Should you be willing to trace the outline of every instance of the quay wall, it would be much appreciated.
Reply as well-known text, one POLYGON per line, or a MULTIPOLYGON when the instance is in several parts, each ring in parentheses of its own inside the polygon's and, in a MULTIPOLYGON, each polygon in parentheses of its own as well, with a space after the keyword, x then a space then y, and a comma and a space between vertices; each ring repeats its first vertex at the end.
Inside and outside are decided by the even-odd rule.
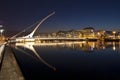
POLYGON ((9 46, 6 46, 5 49, 3 58, 0 71, 0 80, 25 80, 23 75, 17 62, 13 52, 9 46))

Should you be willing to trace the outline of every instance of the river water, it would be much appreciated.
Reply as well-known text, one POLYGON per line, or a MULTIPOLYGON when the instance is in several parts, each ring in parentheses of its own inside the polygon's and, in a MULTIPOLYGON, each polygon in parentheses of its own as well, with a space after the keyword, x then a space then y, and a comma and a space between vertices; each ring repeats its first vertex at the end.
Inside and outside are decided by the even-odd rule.
POLYGON ((53 43, 49 42, 45 43, 36 43, 32 42, 26 43, 17 43, 13 45, 12 46, 13 50, 18 61, 24 76, 26 80, 69 80, 69 79, 73 80, 88 79, 90 80, 94 79, 98 80, 99 79, 103 80, 108 79, 119 80, 120 78, 120 42, 88 42, 82 41, 80 42, 61 42, 53 43))

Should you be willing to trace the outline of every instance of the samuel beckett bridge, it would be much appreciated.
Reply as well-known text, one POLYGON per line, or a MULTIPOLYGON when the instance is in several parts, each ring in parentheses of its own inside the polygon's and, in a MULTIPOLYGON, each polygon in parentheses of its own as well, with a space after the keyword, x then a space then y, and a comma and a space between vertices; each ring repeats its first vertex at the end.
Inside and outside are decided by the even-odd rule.
POLYGON ((16 37, 19 35, 25 31, 25 30, 22 31, 18 33, 12 37, 10 38, 11 42, 28 42, 41 41, 48 41, 61 40, 69 40, 67 41, 71 40, 69 41, 76 40, 85 40, 85 38, 69 38, 63 37, 65 38, 57 37, 49 37, 51 38, 47 37, 42 38, 44 37, 34 37, 34 34, 43 22, 50 17, 56 13, 54 12, 53 12, 47 16, 40 21, 30 34, 27 35, 22 37, 16 37))

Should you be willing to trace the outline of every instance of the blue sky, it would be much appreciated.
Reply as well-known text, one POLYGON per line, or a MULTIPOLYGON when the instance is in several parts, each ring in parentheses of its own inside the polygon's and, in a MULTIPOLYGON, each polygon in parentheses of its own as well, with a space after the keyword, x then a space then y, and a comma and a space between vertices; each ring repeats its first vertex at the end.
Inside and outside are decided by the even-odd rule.
POLYGON ((18 31, 18 32, 26 28, 35 23, 35 22, 40 20, 49 14, 54 11, 57 13, 48 19, 40 26, 39 31, 42 32, 50 32, 60 30, 79 29, 81 29, 88 26, 91 26, 97 29, 115 30, 119 30, 120 24, 120 4, 119 6, 120 1, 118 0, 2 0, 0 3, 0 24, 2 24, 4 25, 6 30, 9 31, 18 31))

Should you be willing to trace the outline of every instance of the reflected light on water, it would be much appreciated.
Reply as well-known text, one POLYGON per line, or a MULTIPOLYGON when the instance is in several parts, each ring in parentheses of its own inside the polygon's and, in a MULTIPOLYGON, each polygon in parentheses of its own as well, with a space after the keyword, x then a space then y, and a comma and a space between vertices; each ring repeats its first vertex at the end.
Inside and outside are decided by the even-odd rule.
POLYGON ((103 48, 104 49, 106 49, 104 45, 103 48))
MULTIPOLYGON (((39 63, 34 65, 34 66, 39 68, 36 68, 36 70, 36 72, 41 68, 42 69, 41 67, 37 67, 42 65, 43 64, 45 67, 44 69, 43 67, 43 72, 47 73, 49 76, 52 72, 53 77, 54 76, 59 74, 61 78, 61 74, 66 76, 66 74, 72 73, 76 75, 79 77, 78 74, 83 74, 82 70, 83 72, 84 70, 86 74, 87 73, 93 76, 97 74, 99 75, 99 71, 101 75, 102 73, 106 72, 105 73, 105 75, 103 74, 103 76, 105 76, 109 74, 110 71, 113 72, 113 70, 116 70, 116 74, 117 74, 119 67, 120 57, 118 53, 120 53, 120 42, 103 42, 105 41, 94 42, 90 41, 92 42, 83 41, 77 42, 73 41, 75 42, 46 42, 42 43, 30 42, 20 43, 16 43, 15 46, 16 47, 23 49, 23 47, 27 47, 25 48, 27 53, 27 50, 29 55, 30 50, 27 49, 31 49, 32 52, 34 52, 34 56, 33 53, 30 53, 30 55, 36 57, 38 61, 36 62, 39 63), (50 69, 50 74, 49 72, 50 69), (48 73, 47 72, 48 70, 48 73), (74 73, 73 72, 74 70, 74 73), (94 74, 91 74, 92 73, 94 74)), ((36 73, 34 73, 34 70, 35 68, 31 68, 33 69, 33 75, 34 74, 38 74, 42 75, 41 70, 37 73, 36 73)), ((30 57, 30 62, 31 61, 34 60, 34 59, 30 57)), ((27 63, 26 65, 28 68, 29 66, 27 63)), ((28 63, 30 64, 33 66, 33 64, 32 63, 28 63)), ((27 57, 29 57, 29 56, 24 55, 27 57)), ((29 67, 28 69, 29 72, 29 67)), ((115 73, 111 74, 112 75, 115 73)), ((31 73, 30 76, 31 78, 31 73)), ((45 76, 47 76, 46 74, 45 76)))
POLYGON ((113 48, 114 52, 116 49, 116 47, 114 45, 113 48))
POLYGON ((20 43, 16 43, 15 46, 23 46, 29 48, 33 47, 34 46, 41 46, 45 47, 49 46, 54 47, 59 47, 57 46, 61 47, 65 47, 75 49, 80 49, 84 51, 92 51, 102 49, 110 48, 111 46, 112 50, 116 50, 116 46, 119 46, 120 44, 119 42, 93 42, 79 41, 75 41, 73 42, 48 42, 40 43, 30 42, 20 43))
MULTIPOLYGON (((37 52, 33 46, 34 44, 35 46, 35 43, 33 42, 30 42, 26 43, 16 43, 16 48, 17 47, 16 49, 19 49, 17 46, 20 46, 28 49, 32 51, 40 61, 46 65, 50 68, 54 70, 55 72, 56 70, 56 68, 45 61, 37 52)), ((26 52, 24 51, 24 53, 28 53, 26 52)), ((37 45, 38 44, 36 44, 36 45, 37 45)))
POLYGON ((115 42, 113 42, 113 49, 115 52, 116 49, 115 42))

